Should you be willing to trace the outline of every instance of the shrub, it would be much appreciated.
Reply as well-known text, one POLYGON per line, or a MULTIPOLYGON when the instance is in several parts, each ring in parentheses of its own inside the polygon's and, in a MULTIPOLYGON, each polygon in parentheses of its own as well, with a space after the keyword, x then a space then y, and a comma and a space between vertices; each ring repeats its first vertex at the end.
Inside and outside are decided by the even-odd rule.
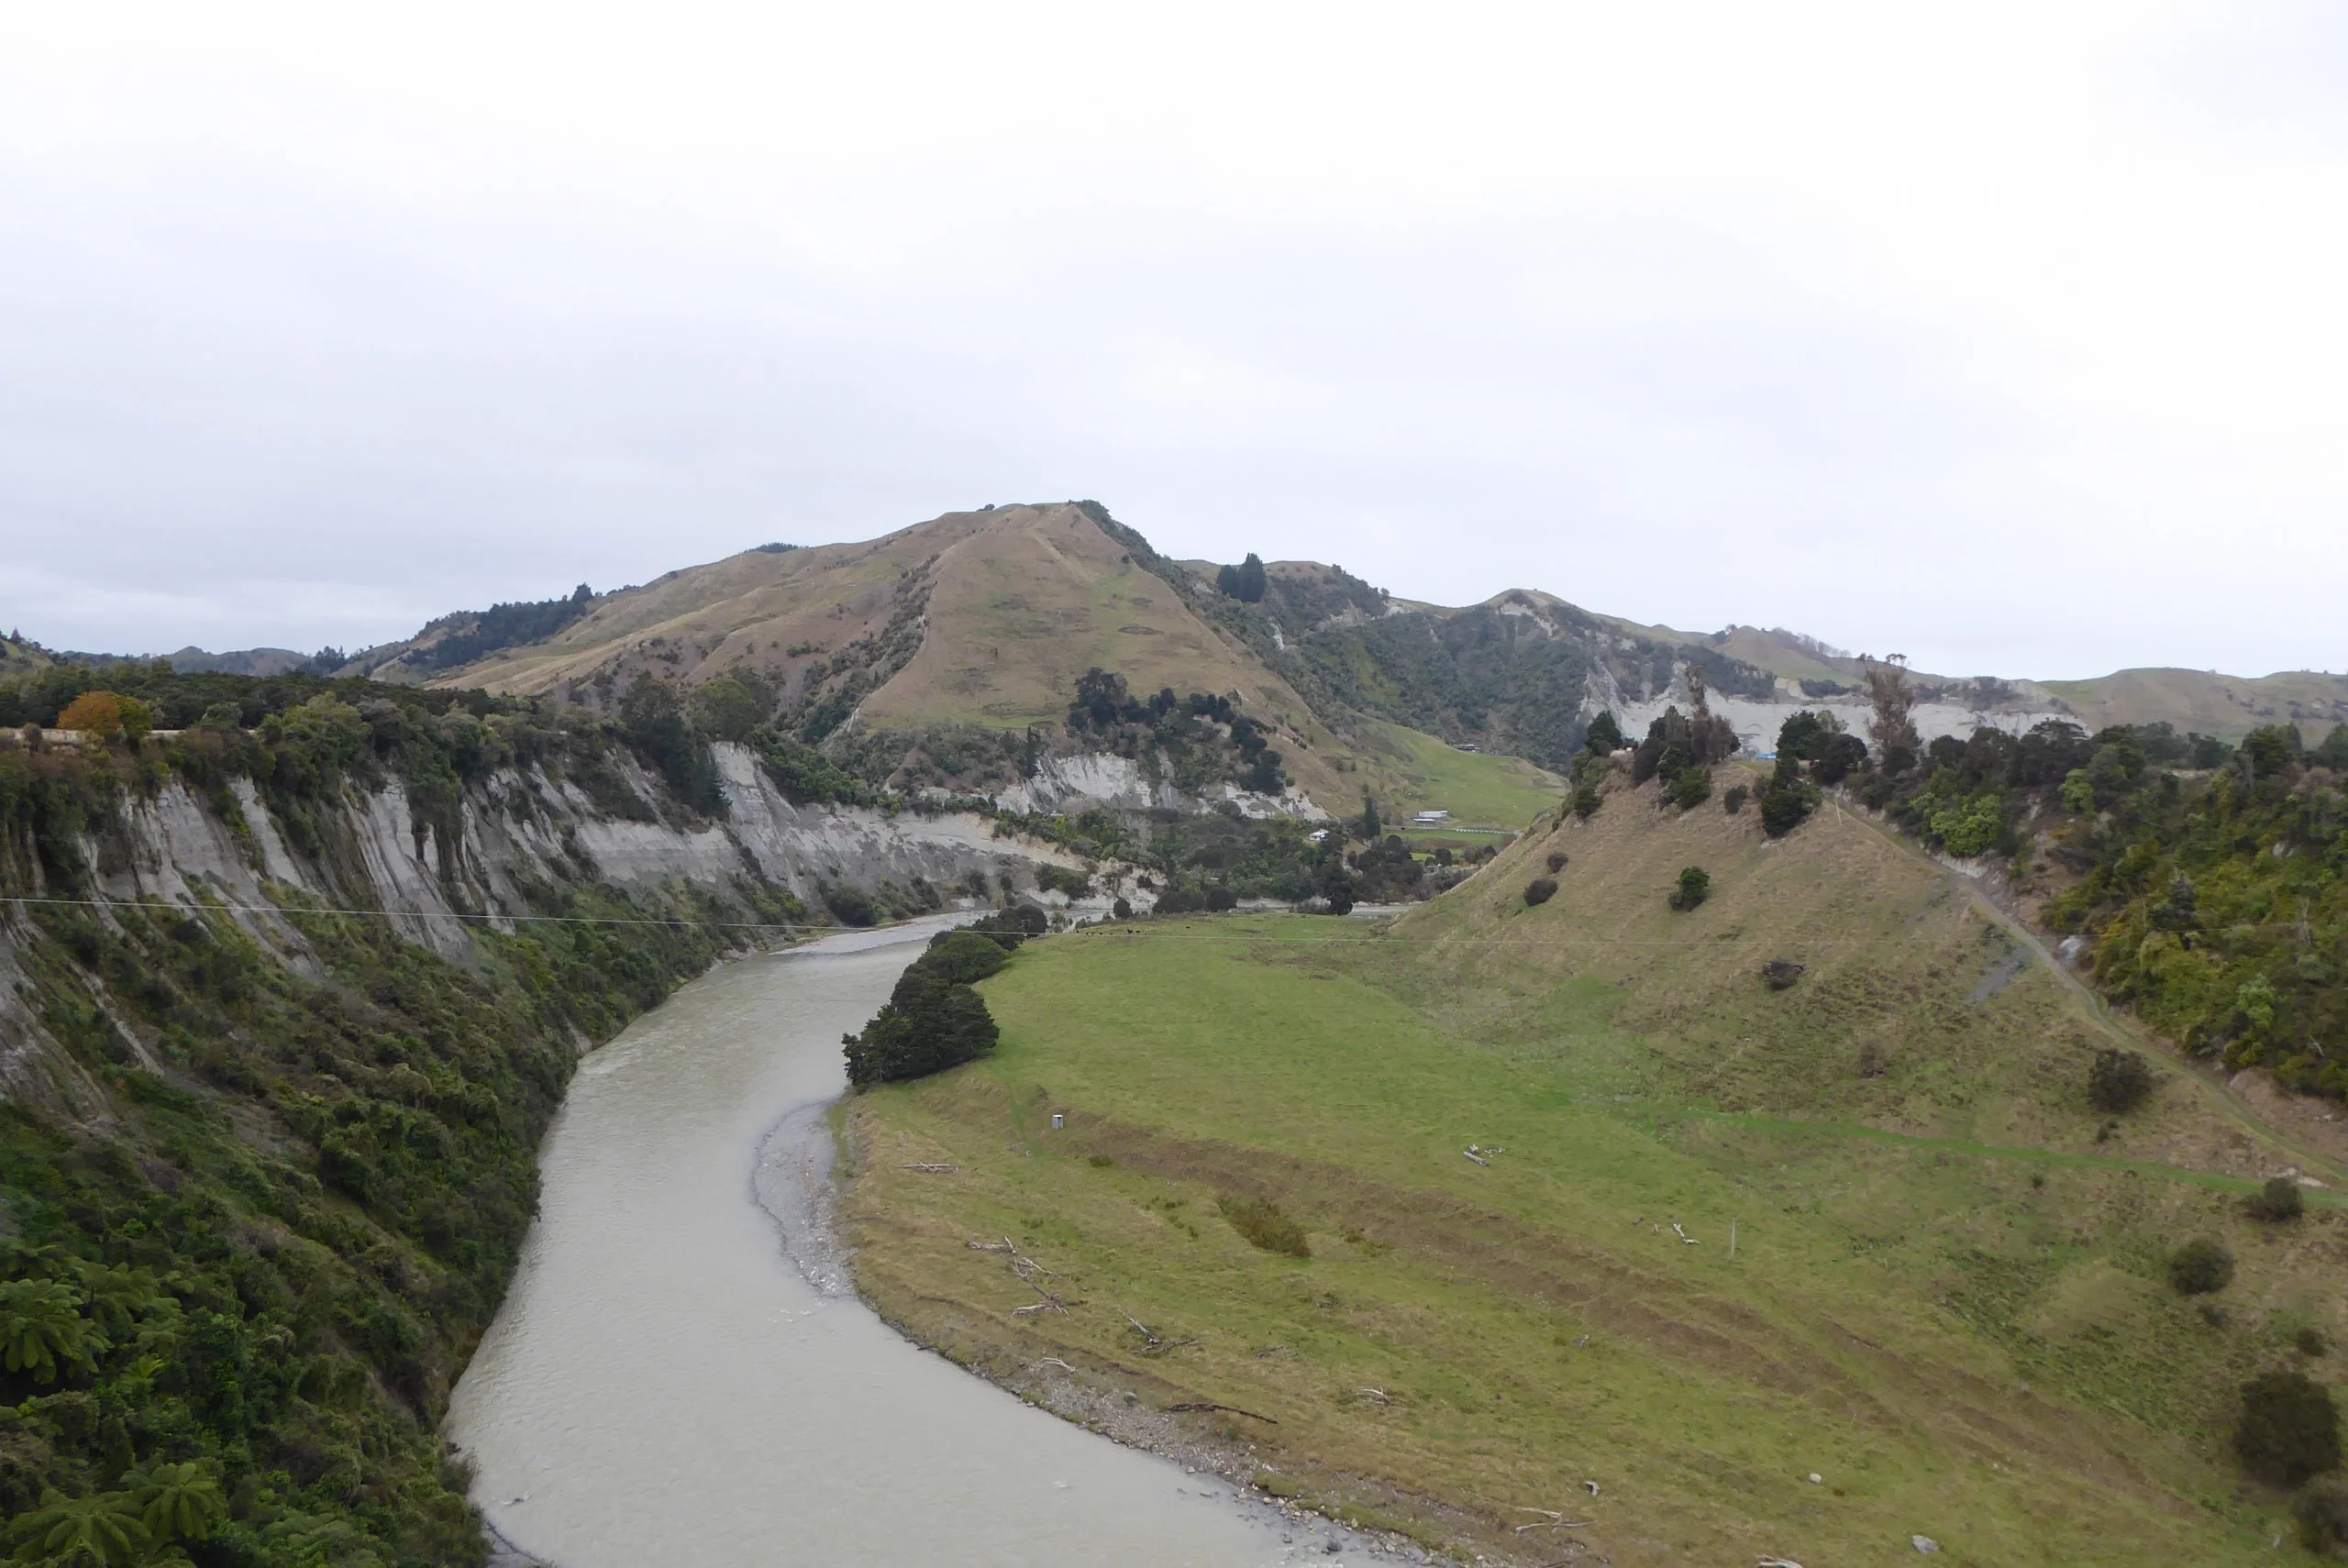
POLYGON ((1815 802, 1811 790, 1798 782, 1786 785, 1773 785, 1761 793, 1759 803, 1760 819, 1765 831, 1770 837, 1781 837, 1800 825, 1812 812, 1815 802))
POLYGON ((1706 767, 1690 765, 1680 768, 1673 778, 1667 789, 1667 798, 1683 811, 1691 810, 1711 797, 1712 782, 1711 771, 1706 767))
POLYGON ((2221 1242, 2206 1237, 2187 1242, 2170 1257, 2167 1271, 2170 1284, 2180 1294, 2198 1295, 2213 1293, 2223 1288, 2232 1279, 2235 1266, 2232 1255, 2221 1242))
POLYGON ((1129 920, 1133 914, 1133 908, 1129 900, 1120 894, 1113 902, 1112 911, 1113 918, 1119 921, 1129 920))
POLYGON ((1747 785, 1741 783, 1731 787, 1723 795, 1724 811, 1731 814, 1739 813, 1751 792, 1747 785))
POLYGON ((1311 1254, 1305 1231, 1268 1199, 1224 1198, 1219 1201, 1218 1209, 1240 1235, 1259 1249, 1298 1258, 1309 1258, 1311 1254))
POLYGON ((1090 878, 1080 871, 1050 864, 1037 867, 1036 882, 1039 889, 1061 892, 1072 899, 1086 897, 1093 890, 1090 878))
POLYGON ((1805 971, 1806 966, 1785 959, 1772 959, 1763 965, 1762 975, 1769 988, 1780 991, 1791 988, 1805 971))
POLYGON ((2268 1180, 2260 1191, 2246 1201, 2246 1210, 2255 1219, 2278 1222, 2298 1219, 2305 1210, 2304 1193, 2291 1177, 2278 1176, 2268 1180))
POLYGON ((959 930, 943 933, 933 940, 927 952, 916 963, 917 967, 950 984, 971 985, 998 972, 1009 962, 1009 955, 1003 947, 982 933, 959 930))
POLYGON ((1565 852, 1551 852, 1546 857, 1547 869, 1553 874, 1560 870, 1567 864, 1568 857, 1565 852))
POLYGON ((2153 1087, 2153 1076, 2147 1063, 2136 1053, 2115 1047, 2099 1051, 2089 1069, 2088 1090, 2089 1101, 2098 1110, 2117 1115, 2132 1110, 2144 1099, 2153 1087))
POLYGON ((2338 1413, 2329 1390, 2297 1371, 2274 1371, 2250 1380, 2242 1388, 2242 1411, 2232 1439, 2237 1454, 2253 1474, 2284 1486, 2338 1469, 2342 1458, 2338 1413))
POLYGON ((1570 797, 1570 806, 1578 819, 1586 820, 1594 814, 1602 803, 1602 797, 1595 783, 1587 782, 1576 787, 1570 797))
POLYGON ((869 896, 849 883, 822 887, 821 896, 826 908, 846 926, 869 927, 876 924, 879 917, 877 909, 869 896))
POLYGON ((1553 878, 1545 877, 1535 878, 1525 887, 1523 896, 1527 906, 1538 906, 1549 900, 1557 892, 1558 885, 1553 878))
POLYGON ((1673 910, 1682 911, 1691 911, 1706 900, 1710 892, 1710 875, 1699 867, 1688 867, 1680 872, 1675 888, 1667 900, 1673 910))
POLYGON ((2299 1329, 2293 1338, 2294 1346, 2300 1353, 2314 1357, 2320 1357, 2329 1353, 2330 1342, 2320 1330, 2309 1324, 2299 1329))
POLYGON ((2348 1482, 2328 1477, 2313 1480, 2293 1501, 2292 1509, 2302 1547, 2318 1555, 2338 1556, 2348 1547, 2348 1482))

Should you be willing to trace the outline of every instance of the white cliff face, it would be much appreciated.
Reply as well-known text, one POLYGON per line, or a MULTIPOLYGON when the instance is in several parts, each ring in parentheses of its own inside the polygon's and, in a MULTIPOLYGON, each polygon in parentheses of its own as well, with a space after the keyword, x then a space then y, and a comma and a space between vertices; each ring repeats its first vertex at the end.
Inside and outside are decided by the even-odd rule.
POLYGON ((998 794, 999 803, 1007 809, 1029 812, 1058 812, 1070 809, 1183 810, 1189 803, 1170 783, 1153 783, 1137 762, 1116 755, 1091 754, 1045 757, 1033 776, 998 794))
POLYGON ((1328 821, 1328 813, 1294 787, 1276 795, 1245 790, 1227 781, 1215 784, 1199 796, 1187 796, 1169 782, 1152 782, 1139 762, 1105 753, 1045 757, 1034 776, 997 794, 998 803, 1006 809, 1024 812, 1063 812, 1093 809, 1196 812, 1229 801, 1251 820, 1285 816, 1314 821, 1328 821))
MULTIPOLYGON (((1709 707, 1733 725, 1745 755, 1774 751, 1779 728, 1789 715, 1801 711, 1830 712, 1850 732, 1866 738, 1872 710, 1864 696, 1854 694, 1813 699, 1794 695, 1761 701, 1716 693, 1708 694, 1709 707)), ((1910 715, 1924 744, 1944 735, 1968 738, 1977 728, 1988 727, 2020 736, 2043 719, 2077 721, 2074 715, 2051 710, 1986 711, 1956 702, 1919 703, 1910 715)), ((1674 705, 1686 714, 1692 705, 1683 682, 1676 679, 1666 692, 1649 701, 1629 701, 1602 669, 1591 678, 1592 693, 1586 708, 1588 716, 1610 708, 1633 744, 1643 738, 1649 724, 1674 705)))
MULTIPOLYGON (((87 834, 82 848, 99 898, 224 906, 291 967, 316 972, 307 944, 277 911, 286 901, 382 913, 401 937, 461 960, 476 925, 508 930, 533 907, 525 887, 597 881, 630 890, 684 884, 727 895, 749 884, 789 892, 814 907, 821 884, 905 884, 923 877, 948 897, 971 872, 1029 882, 1037 863, 1081 868, 1080 860, 1058 847, 997 831, 993 822, 968 813, 930 816, 825 805, 794 806, 777 790, 747 748, 721 743, 715 749, 727 811, 723 821, 681 823, 657 816, 660 788, 623 755, 612 763, 650 821, 613 814, 576 787, 535 769, 504 769, 466 790, 459 806, 457 841, 447 844, 415 810, 401 781, 346 790, 338 807, 316 812, 316 852, 305 855, 248 780, 232 782, 233 811, 199 797, 175 778, 150 799, 132 799, 87 834)), ((25 933, 17 919, 0 918, 0 1098, 28 1088, 34 1053, 70 1073, 76 1070, 27 1010, 19 988, 25 933)))

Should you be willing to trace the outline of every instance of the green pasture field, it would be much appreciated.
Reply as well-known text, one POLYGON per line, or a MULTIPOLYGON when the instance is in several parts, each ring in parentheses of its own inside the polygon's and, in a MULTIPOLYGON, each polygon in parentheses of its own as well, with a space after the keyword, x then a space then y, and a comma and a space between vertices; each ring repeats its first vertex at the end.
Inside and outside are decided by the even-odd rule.
POLYGON ((1385 930, 1314 917, 1245 915, 1096 928, 1034 944, 982 988, 1004 1033, 997 1055, 969 1068, 854 1099, 845 1121, 858 1172, 845 1205, 866 1294, 908 1332, 1017 1387, 1047 1357, 1152 1404, 1229 1407, 1187 1419, 1279 1492, 1398 1525, 1454 1552, 1511 1562, 1869 1563, 1911 1560, 1921 1534, 1951 1563, 2270 1563, 2291 1557, 2282 1498, 2243 1483, 2226 1448, 2235 1386, 2273 1364, 2331 1377, 2331 1361, 2294 1348, 2303 1329, 2341 1339, 2342 1211, 2322 1198, 2287 1227, 2247 1220, 2240 1199, 2287 1154, 2165 1063, 2155 1102, 2118 1132, 2102 1126, 2074 1080, 2105 1028, 2048 975, 2025 969, 1933 869, 1853 823, 1819 820, 1783 844, 1716 810, 1682 818, 1623 791, 1590 823, 1543 822, 1468 884, 1385 930), (2206 1301, 2177 1297, 2164 1281, 2168 1251, 2196 1235, 2221 1236, 2241 1260, 2234 1284, 2206 1301), (1224 1212, 1224 1200, 1268 1200, 1304 1231, 1309 1258, 1251 1246, 1224 1212), (1691 916, 1662 908, 1670 871, 1699 857, 1714 867, 1715 899, 1691 916), (1753 979, 1752 955, 1800 944, 1811 972, 1784 994, 1753 979), (1528 910, 1514 891, 1556 845, 1570 852, 1557 899, 1528 910), (1006 1237, 1047 1277, 968 1244, 1006 1237))

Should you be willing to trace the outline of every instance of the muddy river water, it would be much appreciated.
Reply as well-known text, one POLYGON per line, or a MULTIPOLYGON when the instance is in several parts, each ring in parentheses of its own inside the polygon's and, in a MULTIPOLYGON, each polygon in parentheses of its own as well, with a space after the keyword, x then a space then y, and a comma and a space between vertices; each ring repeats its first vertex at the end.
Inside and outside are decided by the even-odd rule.
POLYGON ((797 951, 723 965, 585 1058, 542 1153, 543 1201, 509 1297, 455 1393, 448 1429, 478 1467, 474 1496, 508 1542, 559 1568, 800 1564, 1113 1564, 1133 1568, 1330 1562, 1321 1532, 1289 1533, 1220 1482, 1070 1426, 902 1340, 852 1296, 809 1214, 831 1147, 821 1108, 844 1088, 839 1039, 874 1012, 930 929, 846 934, 797 951))

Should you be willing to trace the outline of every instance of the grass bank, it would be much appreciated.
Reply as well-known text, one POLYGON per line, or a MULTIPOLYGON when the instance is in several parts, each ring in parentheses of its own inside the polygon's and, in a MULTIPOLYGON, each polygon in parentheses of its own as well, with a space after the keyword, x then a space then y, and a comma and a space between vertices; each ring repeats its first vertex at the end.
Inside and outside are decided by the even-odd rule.
POLYGON ((1923 1533, 1959 1563, 2272 1562, 2279 1500, 2243 1487, 2224 1448, 2233 1387, 2265 1365, 2331 1366, 2292 1348, 2304 1328, 2339 1337, 2340 1214, 2320 1205, 2287 1228, 2243 1219, 2237 1196, 2283 1156, 2171 1072, 2147 1110, 2108 1131, 2080 1090, 2099 1027, 2052 977, 2025 966, 1939 874, 1855 823, 1819 819, 1782 844, 1712 805, 1684 817, 1623 794, 1588 823, 1542 823, 1470 884, 1381 933, 1332 920, 1256 915, 1090 931, 1033 946, 984 988, 1004 1032, 1000 1054, 969 1070, 861 1097, 847 1114, 861 1168, 846 1205, 867 1293, 909 1331, 1020 1387, 1057 1363, 1101 1397, 1168 1410, 1186 1433, 1257 1468, 1271 1488, 1389 1516, 1456 1550, 1548 1563, 1587 1549, 1623 1564, 1777 1555, 1814 1562, 1887 1561, 1923 1533), (2162 1283, 2167 1251, 2195 1234, 2221 1236, 2242 1260, 2236 1282, 2205 1311, 2162 1283), (1663 906, 1671 875, 1691 861, 1713 869, 1713 900, 1685 917, 1663 906), (1308 1257, 1250 1243, 1267 1203, 1302 1231, 1308 1257), (1521 884, 1563 852, 1558 897, 1528 910, 1521 884), (1811 966, 1792 990, 1770 992, 1755 972, 1772 955, 1811 966))

